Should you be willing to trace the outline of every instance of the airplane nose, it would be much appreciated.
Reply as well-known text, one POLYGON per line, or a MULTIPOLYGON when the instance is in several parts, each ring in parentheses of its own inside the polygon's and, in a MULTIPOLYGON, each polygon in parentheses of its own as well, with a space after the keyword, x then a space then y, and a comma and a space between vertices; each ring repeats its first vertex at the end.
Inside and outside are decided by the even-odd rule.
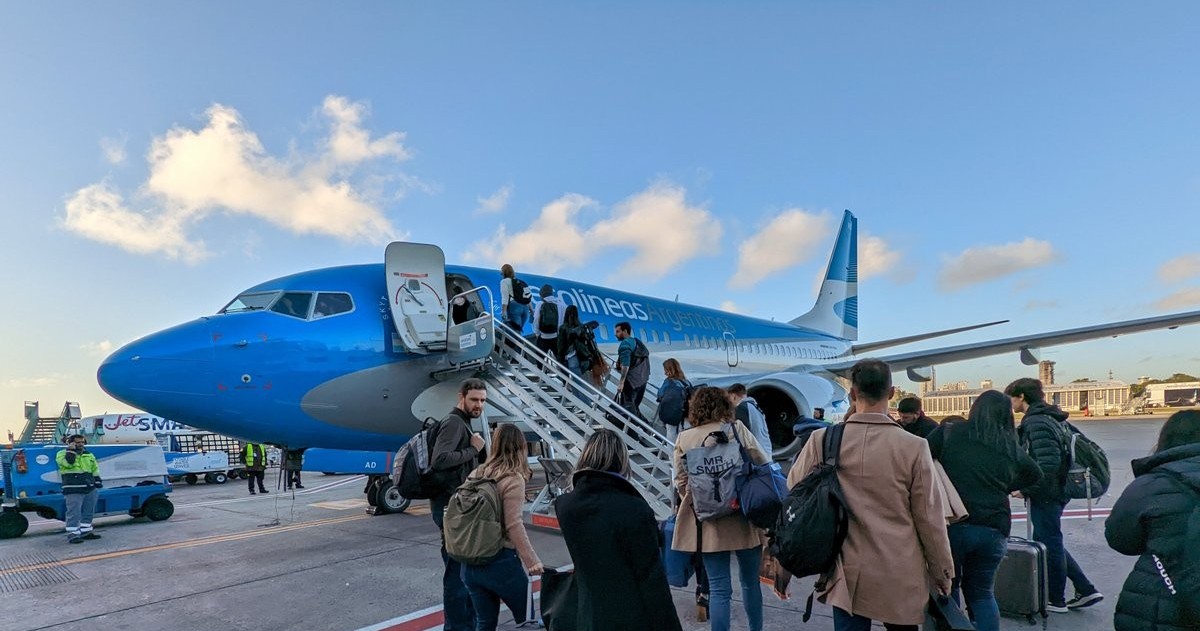
POLYGON ((148 412, 164 413, 191 398, 213 396, 209 386, 213 351, 211 335, 206 323, 201 320, 176 326, 142 338, 128 344, 114 352, 101 363, 97 373, 98 382, 102 389, 114 398, 148 412))

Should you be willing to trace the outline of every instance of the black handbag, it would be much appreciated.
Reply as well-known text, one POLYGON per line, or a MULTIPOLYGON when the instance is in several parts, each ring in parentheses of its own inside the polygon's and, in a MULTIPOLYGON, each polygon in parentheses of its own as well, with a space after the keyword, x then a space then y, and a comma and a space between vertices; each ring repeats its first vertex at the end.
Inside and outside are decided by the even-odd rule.
POLYGON ((926 621, 924 628, 930 631, 975 631, 975 626, 954 600, 947 596, 931 594, 928 603, 926 621))
POLYGON ((546 568, 541 578, 541 587, 540 598, 542 619, 546 629, 550 631, 575 631, 577 627, 578 594, 573 571, 561 572, 550 568, 546 568))

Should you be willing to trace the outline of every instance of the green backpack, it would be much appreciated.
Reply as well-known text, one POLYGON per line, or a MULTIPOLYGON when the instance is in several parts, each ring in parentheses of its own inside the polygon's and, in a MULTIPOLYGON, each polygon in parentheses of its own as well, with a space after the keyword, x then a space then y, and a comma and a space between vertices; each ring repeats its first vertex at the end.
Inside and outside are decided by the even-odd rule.
POLYGON ((478 565, 488 562, 502 550, 504 538, 504 518, 502 501, 496 480, 485 478, 468 478, 453 494, 446 509, 443 522, 445 547, 448 555, 460 563, 478 565))

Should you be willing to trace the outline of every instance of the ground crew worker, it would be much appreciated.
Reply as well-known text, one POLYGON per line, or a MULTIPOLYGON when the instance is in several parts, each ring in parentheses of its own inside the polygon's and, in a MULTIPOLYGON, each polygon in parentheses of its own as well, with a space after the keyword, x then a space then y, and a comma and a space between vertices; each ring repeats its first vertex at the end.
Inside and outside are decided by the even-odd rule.
POLYGON ((66 530, 69 543, 76 544, 88 540, 100 539, 101 536, 93 532, 92 522, 98 494, 97 490, 103 486, 98 473, 98 465, 94 455, 85 449, 86 439, 84 435, 76 433, 68 436, 66 449, 58 452, 56 456, 57 469, 60 475, 66 508, 66 530))
POLYGON ((257 481, 258 488, 261 493, 268 493, 264 483, 267 460, 266 449, 264 445, 259 443, 246 443, 242 454, 245 467, 248 474, 248 488, 251 495, 255 495, 255 482, 257 481))

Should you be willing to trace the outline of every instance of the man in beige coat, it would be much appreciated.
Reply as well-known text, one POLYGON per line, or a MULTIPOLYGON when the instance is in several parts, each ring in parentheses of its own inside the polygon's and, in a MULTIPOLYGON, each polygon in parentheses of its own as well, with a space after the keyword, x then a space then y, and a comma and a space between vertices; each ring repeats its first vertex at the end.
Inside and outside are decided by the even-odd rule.
MULTIPOLYGON (((915 630, 923 621, 931 589, 948 595, 953 577, 953 564, 942 503, 933 461, 926 441, 906 432, 885 413, 893 391, 890 367, 880 360, 860 360, 851 370, 851 397, 857 412, 847 418, 840 450, 839 478, 851 515, 847 536, 834 569, 818 583, 820 600, 833 606, 835 631, 868 631, 872 620, 883 622, 889 631, 915 630)), ((787 476, 789 487, 795 486, 822 458, 824 429, 815 431, 787 476)))

